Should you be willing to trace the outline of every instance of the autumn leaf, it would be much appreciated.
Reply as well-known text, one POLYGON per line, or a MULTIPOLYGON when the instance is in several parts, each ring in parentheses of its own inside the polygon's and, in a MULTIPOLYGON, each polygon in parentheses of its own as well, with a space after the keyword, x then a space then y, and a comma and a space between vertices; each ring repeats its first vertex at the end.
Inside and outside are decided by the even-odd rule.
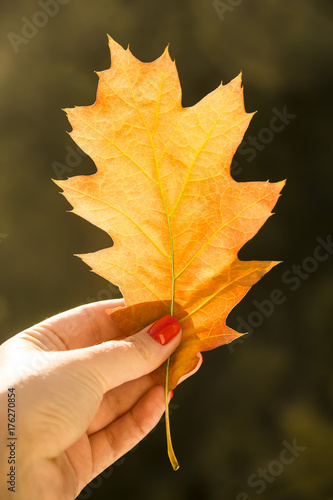
POLYGON ((159 59, 150 63, 141 62, 110 38, 111 68, 98 73, 99 81, 96 101, 93 105, 66 110, 73 129, 70 136, 95 162, 97 172, 93 175, 73 177, 64 181, 57 181, 74 212, 107 232, 113 239, 114 247, 81 256, 94 272, 119 286, 128 307, 114 312, 113 317, 126 336, 132 334, 166 314, 172 314, 182 322, 182 341, 169 361, 154 373, 157 382, 166 384, 166 393, 177 385, 180 376, 192 371, 198 360, 195 354, 230 342, 241 335, 226 325, 226 318, 231 310, 260 278, 277 263, 269 261, 240 261, 237 255, 242 246, 253 237, 271 214, 284 182, 235 182, 230 173, 231 162, 253 115, 245 112, 240 75, 226 86, 221 85, 193 107, 183 108, 181 102, 181 88, 175 64, 171 59, 167 49, 159 59))

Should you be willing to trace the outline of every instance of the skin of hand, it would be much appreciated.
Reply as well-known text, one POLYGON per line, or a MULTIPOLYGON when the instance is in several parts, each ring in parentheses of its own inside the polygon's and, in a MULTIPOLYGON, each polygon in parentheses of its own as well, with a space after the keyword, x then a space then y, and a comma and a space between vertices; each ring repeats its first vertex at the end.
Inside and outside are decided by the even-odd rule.
MULTIPOLYGON (((156 426, 164 411, 164 388, 154 383, 150 373, 164 362, 178 346, 181 336, 181 331, 165 345, 161 345, 148 334, 149 326, 138 333, 123 340, 111 340, 120 336, 119 330, 105 310, 125 305, 121 299, 94 303, 78 307, 50 318, 12 337, 0 346, 0 435, 2 443, 6 442, 8 434, 7 424, 8 388, 15 387, 16 413, 15 432, 16 440, 16 477, 15 494, 7 489, 8 483, 1 493, 1 498, 45 500, 73 500, 90 481, 137 444, 156 426)), ((0 469, 5 477, 9 471, 8 458, 9 448, 3 445, 0 454, 0 469)), ((185 379, 199 369, 203 358, 198 354, 198 364, 195 370, 181 379, 185 379)))

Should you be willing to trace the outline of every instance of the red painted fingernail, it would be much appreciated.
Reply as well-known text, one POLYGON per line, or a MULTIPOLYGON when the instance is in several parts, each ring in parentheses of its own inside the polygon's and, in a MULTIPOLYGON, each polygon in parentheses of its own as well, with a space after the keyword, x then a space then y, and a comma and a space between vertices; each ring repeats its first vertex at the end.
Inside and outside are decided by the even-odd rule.
POLYGON ((174 393, 175 392, 171 391, 169 393, 169 402, 170 402, 174 395, 174 393))
POLYGON ((151 337, 155 340, 162 345, 164 345, 171 341, 181 330, 181 325, 177 319, 170 315, 166 315, 154 323, 150 328, 148 332, 151 337))

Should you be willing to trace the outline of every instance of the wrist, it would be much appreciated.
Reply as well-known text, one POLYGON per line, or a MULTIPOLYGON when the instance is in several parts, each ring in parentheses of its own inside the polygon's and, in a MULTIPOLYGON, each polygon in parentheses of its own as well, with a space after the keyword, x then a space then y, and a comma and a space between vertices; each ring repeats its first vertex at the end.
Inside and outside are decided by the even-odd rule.
POLYGON ((39 483, 37 461, 29 451, 26 441, 25 436, 19 432, 20 430, 17 424, 18 417, 16 393, 15 389, 9 388, 0 390, 0 496, 1 500, 25 500, 30 497, 36 500, 45 500, 52 497, 47 495, 43 496, 39 493, 38 482, 39 483))
POLYGON ((16 422, 15 390, 2 387, 0 394, 0 485, 1 497, 5 500, 8 498, 13 498, 13 494, 17 497, 17 468, 18 464, 17 449, 16 422))

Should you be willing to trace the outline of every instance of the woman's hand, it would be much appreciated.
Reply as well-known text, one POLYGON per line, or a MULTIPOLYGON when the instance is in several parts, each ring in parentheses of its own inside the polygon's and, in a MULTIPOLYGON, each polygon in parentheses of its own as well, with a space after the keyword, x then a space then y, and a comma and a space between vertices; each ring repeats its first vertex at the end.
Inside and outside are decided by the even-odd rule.
MULTIPOLYGON (((156 385, 149 374, 166 360, 177 347, 181 339, 180 322, 167 316, 165 322, 159 320, 159 331, 152 338, 148 327, 136 334, 120 341, 111 341, 121 334, 105 310, 125 305, 122 299, 84 305, 46 320, 6 341, 0 348, 0 406, 1 440, 3 444, 8 437, 7 388, 14 388, 16 401, 15 444, 16 453, 15 470, 16 474, 15 483, 16 499, 73 500, 89 482, 111 464, 133 447, 151 431, 160 419, 164 411, 164 390, 162 386, 156 385)), ((1 484, 10 470, 7 451, 2 449, 0 453, 0 469, 3 475, 1 484)), ((14 498, 8 482, 0 498, 14 498)), ((198 369, 201 363, 201 356, 197 367, 192 373, 198 369)))

